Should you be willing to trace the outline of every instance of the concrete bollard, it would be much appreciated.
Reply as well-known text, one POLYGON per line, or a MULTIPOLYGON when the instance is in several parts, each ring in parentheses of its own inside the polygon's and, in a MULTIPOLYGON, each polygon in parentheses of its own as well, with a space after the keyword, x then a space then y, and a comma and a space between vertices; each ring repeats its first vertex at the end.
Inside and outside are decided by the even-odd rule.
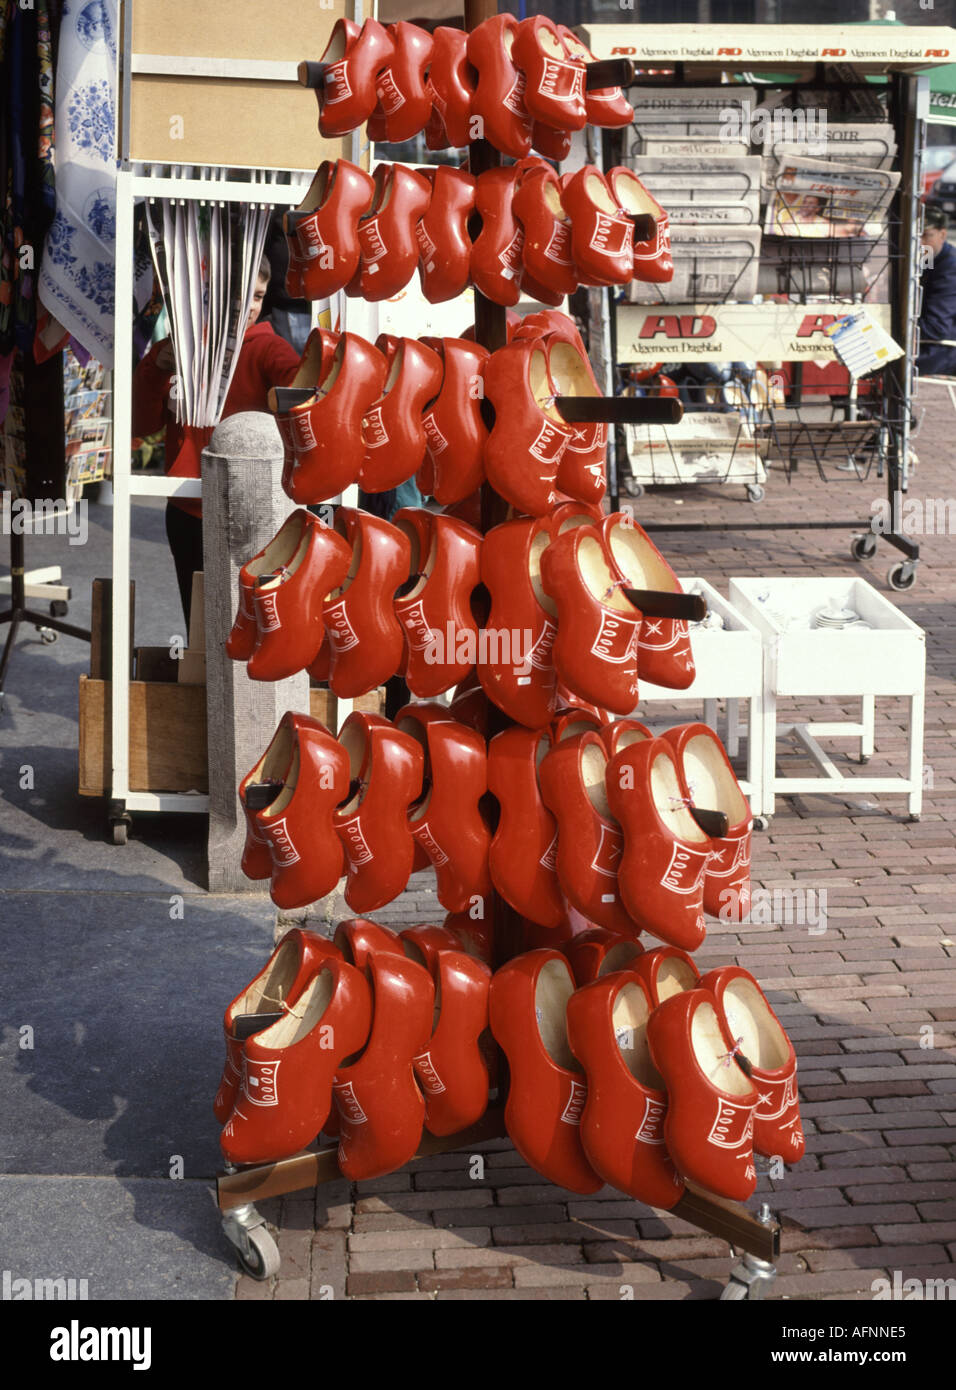
POLYGON ((238 606, 238 570, 272 538, 294 506, 280 487, 284 451, 274 419, 267 413, 245 412, 226 417, 216 428, 202 456, 205 618, 207 649, 207 709, 209 781, 208 888, 215 892, 262 892, 268 885, 246 879, 239 866, 247 831, 237 792, 239 782, 261 757, 286 709, 309 712, 309 679, 305 671, 277 683, 250 680, 244 663, 230 660, 223 648, 238 606))

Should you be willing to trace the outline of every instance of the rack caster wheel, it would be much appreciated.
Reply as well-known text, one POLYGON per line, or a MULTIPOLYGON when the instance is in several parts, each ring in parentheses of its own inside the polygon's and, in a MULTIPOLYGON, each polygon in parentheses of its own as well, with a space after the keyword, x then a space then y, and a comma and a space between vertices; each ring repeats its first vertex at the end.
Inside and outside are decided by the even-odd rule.
POLYGON ((130 818, 128 816, 111 820, 111 841, 114 846, 125 846, 128 841, 128 829, 131 822, 130 818))
POLYGON ((58 634, 55 630, 38 625, 36 625, 36 630, 39 634, 42 642, 48 645, 58 641, 58 634))
POLYGON ((645 492, 644 486, 629 479, 625 484, 625 489, 629 497, 634 498, 640 498, 644 496, 645 492))
POLYGON ((765 831, 769 829, 772 820, 772 816, 764 815, 759 815, 754 817, 753 824, 754 829, 761 831, 765 831))
POLYGON ((745 1252, 732 1269, 729 1281, 721 1292, 718 1301, 755 1301, 764 1299, 772 1286, 777 1274, 776 1266, 745 1252))
POLYGON ((850 549, 852 558, 860 561, 872 558, 877 548, 877 538, 872 535, 859 535, 852 540, 850 549))
POLYGON ((891 567, 887 574, 887 582, 894 591, 906 591, 914 587, 916 578, 916 564, 911 561, 903 561, 891 567))
POLYGON ((746 484, 747 495, 750 502, 755 503, 761 502, 765 496, 765 488, 759 484, 746 484))
POLYGON ((68 601, 63 600, 53 600, 50 604, 49 609, 51 617, 63 617, 67 616, 69 609, 68 601))
POLYGON ((252 1204, 246 1204, 224 1214, 222 1218, 223 1233, 236 1250, 241 1266, 245 1272, 258 1281, 264 1281, 278 1274, 281 1262, 278 1248, 264 1221, 252 1204))

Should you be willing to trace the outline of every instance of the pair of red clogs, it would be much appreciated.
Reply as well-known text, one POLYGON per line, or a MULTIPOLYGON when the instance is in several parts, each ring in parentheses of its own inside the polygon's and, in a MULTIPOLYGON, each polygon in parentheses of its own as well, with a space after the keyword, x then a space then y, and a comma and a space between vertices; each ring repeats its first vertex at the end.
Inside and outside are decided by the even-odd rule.
POLYGON ((580 336, 573 322, 564 314, 546 310, 526 316, 515 329, 507 345, 493 353, 483 365, 483 391, 494 410, 494 424, 484 446, 484 469, 491 486, 520 513, 540 518, 553 511, 562 496, 597 506, 605 494, 607 429, 603 422, 576 425, 566 422, 556 404, 559 397, 596 398, 602 396, 580 336))
POLYGON ((416 476, 423 495, 432 496, 443 506, 453 505, 474 494, 484 480, 484 448, 488 432, 481 413, 481 373, 489 354, 484 348, 463 339, 429 337, 419 340, 382 335, 375 342, 389 366, 381 397, 362 418, 363 459, 356 479, 366 492, 386 491, 416 476))
POLYGON ((385 491, 417 475, 424 492, 451 506, 473 494, 484 480, 484 447, 488 432, 481 415, 481 371, 489 355, 487 350, 463 339, 409 339, 382 333, 373 345, 354 334, 316 330, 310 335, 297 375, 289 388, 274 388, 268 395, 284 449, 283 488, 293 501, 306 506, 336 497, 356 481, 368 492, 385 491))
POLYGON ((273 540, 239 571, 239 606, 225 649, 231 658, 245 661, 251 679, 276 681, 306 669, 344 698, 351 698, 376 688, 401 668, 406 639, 390 597, 409 579, 411 546, 403 530, 364 511, 339 507, 331 527, 304 509, 291 514, 273 540))
POLYGON ((477 669, 485 693, 508 715, 527 727, 541 728, 554 718, 560 684, 584 702, 624 716, 638 703, 639 677, 671 689, 687 689, 696 675, 686 620, 645 615, 624 591, 682 593, 679 580, 645 532, 624 512, 604 516, 596 505, 573 502, 559 505, 550 516, 504 522, 484 536, 481 559, 481 577, 492 598, 486 629, 494 632, 519 631, 529 634, 523 664, 488 646, 477 669))
MULTIPOLYGON (((596 1192, 605 1182, 648 1204, 669 1210, 682 1198, 686 1178, 719 1195, 743 1201, 756 1187, 754 1151, 795 1163, 803 1154, 796 1086, 796 1061, 790 1041, 752 976, 734 965, 700 976, 688 955, 665 948, 630 958, 624 967, 597 973, 587 982, 575 981, 564 953, 540 948, 517 957, 494 974, 490 996, 490 1027, 508 1059, 511 1081, 505 1115, 509 1135, 528 1164, 557 1185, 582 1193, 596 1192)), ((605 947, 605 960, 621 959, 621 941, 605 947)))
POLYGON ((594 57, 573 32, 537 15, 520 23, 507 14, 484 20, 471 34, 442 25, 432 34, 404 21, 383 26, 371 18, 360 27, 348 20, 337 20, 321 61, 327 65, 318 91, 320 132, 326 139, 345 134, 367 122, 370 141, 401 142, 424 130, 429 150, 461 147, 483 138, 514 158, 526 155, 533 146, 552 158, 565 159, 570 147, 570 133, 588 124, 607 127, 629 126, 634 112, 618 88, 586 92, 584 65, 594 57))
POLYGON ((391 722, 378 715, 352 712, 336 740, 320 722, 308 716, 286 713, 266 752, 240 783, 239 796, 248 829, 241 868, 249 879, 269 879, 272 898, 282 908, 301 907, 328 895, 345 875, 345 899, 355 911, 368 912, 383 906, 402 893, 413 870, 434 866, 439 900, 448 912, 467 912, 487 902, 492 891, 487 862, 491 836, 479 804, 487 789, 487 755, 484 741, 476 731, 456 721, 444 705, 410 704, 391 722))
POLYGON ((338 506, 332 527, 302 509, 289 517, 275 538, 239 571, 239 608, 225 648, 232 659, 245 660, 251 678, 277 681, 304 669, 345 699, 365 693, 400 673, 414 695, 427 700, 454 687, 473 671, 478 650, 478 627, 469 599, 480 580, 480 533, 458 518, 419 508, 400 509, 391 523, 362 510, 338 506))
POLYGON ((300 1151, 322 1130, 338 1133, 340 1171, 352 1181, 378 1177, 406 1163, 418 1149, 423 1127, 436 1136, 455 1133, 475 1123, 486 1110, 490 1076, 479 1041, 487 1025, 491 972, 447 927, 413 927, 399 935, 360 919, 339 924, 334 943, 298 927, 285 935, 262 972, 228 1006, 224 1019, 226 1062, 213 1109, 223 1128, 220 1145, 227 1160, 235 1165, 274 1162, 300 1151))
POLYGON ((488 784, 501 805, 501 818, 489 852, 489 870, 497 891, 523 916, 545 927, 558 927, 567 919, 567 902, 592 923, 633 938, 643 930, 682 949, 695 950, 705 938, 704 912, 739 922, 749 911, 752 816, 718 737, 706 724, 683 725, 656 739, 638 721, 627 720, 563 737, 541 731, 511 728, 493 738, 488 752, 488 784), (705 818, 709 834, 694 816, 701 811, 717 812, 726 822, 705 818))

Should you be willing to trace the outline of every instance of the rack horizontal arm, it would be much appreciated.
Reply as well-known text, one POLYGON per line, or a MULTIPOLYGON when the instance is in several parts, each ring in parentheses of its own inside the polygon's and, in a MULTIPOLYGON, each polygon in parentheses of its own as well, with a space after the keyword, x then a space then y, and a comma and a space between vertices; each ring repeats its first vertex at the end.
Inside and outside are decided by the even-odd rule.
POLYGON ((681 420, 683 413, 682 403, 676 397, 628 397, 624 396, 604 397, 556 396, 555 404, 563 419, 569 423, 648 424, 676 424, 681 420))
POLYGON ((726 1240, 736 1248, 773 1264, 780 1255, 780 1226, 774 1222, 764 1223, 745 1207, 715 1195, 688 1182, 684 1196, 670 1211, 670 1215, 676 1216, 701 1229, 726 1240))
POLYGON ((298 64, 297 71, 297 79, 299 84, 311 89, 317 89, 323 86, 325 74, 328 64, 316 61, 303 61, 298 64))
POLYGON ((624 588, 624 596, 639 609, 645 616, 697 622, 703 621, 708 611, 706 599, 699 594, 624 588))
MULTIPOLYGON (((328 1146, 315 1151, 308 1151, 274 1163, 253 1166, 217 1176, 217 1199, 220 1210, 226 1211, 249 1202, 255 1202, 336 1180, 342 1176, 337 1159, 337 1146, 328 1146)), ((468 1147, 487 1140, 506 1137, 503 1106, 492 1106, 476 1125, 455 1135, 441 1138, 424 1133, 420 1147, 412 1160, 468 1147)))

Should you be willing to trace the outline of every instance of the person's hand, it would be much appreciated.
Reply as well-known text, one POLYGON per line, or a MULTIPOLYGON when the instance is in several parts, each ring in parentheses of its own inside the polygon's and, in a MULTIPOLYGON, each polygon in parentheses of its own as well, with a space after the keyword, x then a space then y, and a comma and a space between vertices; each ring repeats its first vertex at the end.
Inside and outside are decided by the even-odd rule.
POLYGON ((171 341, 168 337, 162 340, 158 348, 155 359, 156 366, 161 370, 171 372, 175 371, 175 357, 171 341))

